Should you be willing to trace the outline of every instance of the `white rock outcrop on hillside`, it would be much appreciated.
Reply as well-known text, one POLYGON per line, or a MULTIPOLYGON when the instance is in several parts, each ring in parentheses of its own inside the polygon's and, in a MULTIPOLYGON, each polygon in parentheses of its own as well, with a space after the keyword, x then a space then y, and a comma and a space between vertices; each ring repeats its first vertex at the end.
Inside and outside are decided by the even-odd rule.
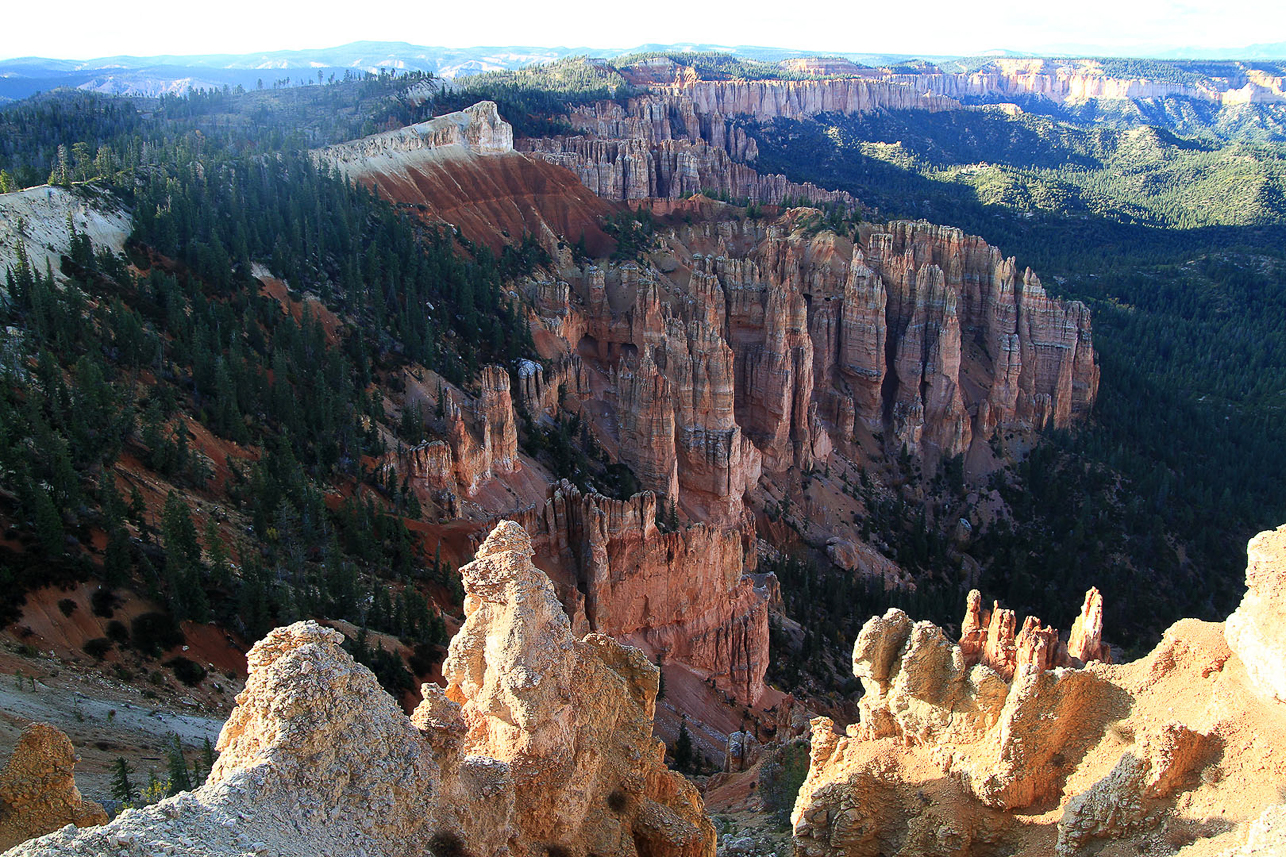
POLYGON ((77 231, 88 236, 96 249, 105 247, 119 254, 132 228, 130 216, 107 194, 79 186, 75 191, 47 184, 23 190, 0 195, 0 285, 4 282, 4 271, 17 262, 19 243, 36 271, 45 272, 47 264, 57 275, 60 268, 60 257, 68 252, 71 238, 68 222, 69 215, 77 231))
POLYGON ((446 150, 440 154, 461 154, 465 151, 478 154, 510 153, 513 149, 513 131, 511 126, 500 118, 496 104, 490 101, 482 101, 465 109, 401 128, 326 147, 317 151, 318 158, 332 163, 345 172, 351 165, 367 170, 371 169, 370 161, 377 158, 394 157, 401 153, 446 150))

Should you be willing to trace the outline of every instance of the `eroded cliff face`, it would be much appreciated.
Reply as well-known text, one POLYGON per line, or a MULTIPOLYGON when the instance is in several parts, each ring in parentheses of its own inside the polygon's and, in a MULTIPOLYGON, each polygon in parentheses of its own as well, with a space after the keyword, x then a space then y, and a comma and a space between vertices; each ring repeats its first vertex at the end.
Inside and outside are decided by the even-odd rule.
MULTIPOLYGON (((1245 837, 1271 848, 1282 840, 1274 823, 1286 772, 1286 707, 1263 690, 1261 676, 1279 657, 1255 645, 1229 648, 1233 626, 1184 620, 1173 626, 1150 656, 1117 667, 1096 661, 1069 667, 1031 652, 1061 652, 1060 638, 1030 619, 1015 640, 1013 613, 997 609, 985 616, 978 593, 971 593, 959 646, 928 622, 914 622, 898 609, 868 621, 854 647, 854 673, 864 684, 860 721, 840 735, 827 718, 814 719, 811 766, 792 815, 797 853, 809 855, 964 855, 1002 846, 1006 853, 1074 855, 1113 839, 1140 851, 1208 839, 1201 853, 1234 853, 1245 837)), ((1255 600, 1281 573, 1280 530, 1252 541, 1249 604, 1237 625, 1263 638, 1286 617, 1276 604, 1255 600)), ((1089 656, 1101 643, 1101 598, 1091 589, 1070 638, 1071 648, 1089 656)))
POLYGON ((554 581, 574 627, 636 642, 663 661, 681 661, 745 704, 754 704, 763 696, 768 657, 768 603, 749 575, 754 569, 753 525, 745 519, 738 526, 694 523, 666 533, 658 528, 658 496, 648 491, 621 502, 593 494, 586 495, 565 481, 552 487, 547 502, 519 518, 532 537, 537 563, 554 581))
POLYGON ((580 343, 567 343, 612 374, 610 388, 596 396, 615 416, 611 426, 621 454, 648 489, 674 496, 704 520, 736 519, 740 497, 761 475, 822 464, 833 449, 849 449, 857 427, 890 437, 889 448, 957 455, 1001 429, 1026 431, 1069 426, 1090 413, 1099 381, 1088 311, 1081 303, 1051 300, 1031 271, 1022 273, 996 249, 957 230, 906 221, 860 229, 855 239, 807 229, 810 212, 797 209, 771 222, 712 218, 668 231, 649 266, 628 265, 571 270, 565 305, 541 308, 547 327, 561 326, 582 336, 580 343))
MULTIPOLYGON (((716 110, 694 99, 685 87, 667 94, 652 94, 631 99, 623 106, 615 102, 600 102, 571 109, 566 117, 578 135, 520 139, 517 148, 541 160, 567 168, 600 198, 625 201, 672 199, 707 192, 752 202, 776 204, 788 199, 853 208, 857 202, 846 192, 825 190, 810 183, 796 184, 779 175, 762 175, 748 165, 758 156, 756 143, 733 120, 738 113, 716 110)), ((898 88, 910 97, 916 97, 910 88, 898 88)))
POLYGON ((365 167, 377 158, 395 157, 408 152, 438 151, 439 155, 450 156, 452 146, 483 154, 497 154, 513 151, 513 128, 500 117, 495 102, 482 101, 463 110, 435 117, 427 121, 323 148, 317 153, 320 159, 344 168, 350 165, 365 167))
POLYGON ((408 406, 416 406, 424 416, 440 407, 445 440, 436 440, 390 453, 386 464, 434 500, 445 500, 447 507, 459 507, 454 497, 458 492, 472 498, 484 483, 498 476, 522 470, 509 374, 502 367, 491 365, 482 368, 479 394, 471 399, 441 383, 433 393, 438 401, 431 401, 426 397, 408 400, 408 406))
POLYGON ((1246 664, 1255 688, 1267 698, 1286 703, 1286 642, 1277 623, 1286 615, 1286 525, 1275 530, 1260 533, 1248 544, 1247 592, 1238 608, 1227 620, 1226 634, 1230 645, 1246 664))
POLYGON ((482 102, 469 108, 411 126, 320 149, 314 155, 315 159, 332 165, 347 177, 373 187, 382 195, 400 205, 412 207, 425 220, 453 225, 471 240, 489 245, 493 251, 528 232, 547 246, 553 246, 564 236, 583 239, 592 253, 610 253, 611 241, 601 230, 600 221, 612 209, 567 172, 514 151, 512 127, 499 116, 494 102, 482 102))
POLYGON ((960 108, 957 101, 932 93, 925 93, 903 83, 859 78, 839 78, 814 80, 772 80, 682 81, 668 88, 670 93, 691 100, 695 114, 725 116, 744 115, 763 122, 776 118, 799 119, 823 113, 857 114, 884 109, 916 109, 936 112, 960 108))
POLYGON ((715 835, 694 787, 664 767, 662 745, 650 735, 659 672, 640 652, 596 633, 577 639, 547 577, 531 564, 532 545, 520 526, 508 521, 495 528, 462 574, 466 590, 466 621, 453 641, 443 669, 448 689, 426 684, 423 702, 408 719, 370 674, 340 648, 341 634, 307 621, 275 630, 250 651, 250 678, 219 739, 220 756, 205 786, 145 809, 127 811, 110 824, 81 831, 64 830, 19 846, 14 855, 188 854, 241 855, 246 853, 408 855, 467 852, 478 855, 660 855, 713 857, 715 835))
POLYGON ((102 824, 109 819, 99 803, 83 799, 74 779, 73 771, 77 758, 72 744, 66 734, 50 724, 36 722, 26 726, 0 777, 0 849, 7 849, 19 843, 69 825, 84 827, 102 824))

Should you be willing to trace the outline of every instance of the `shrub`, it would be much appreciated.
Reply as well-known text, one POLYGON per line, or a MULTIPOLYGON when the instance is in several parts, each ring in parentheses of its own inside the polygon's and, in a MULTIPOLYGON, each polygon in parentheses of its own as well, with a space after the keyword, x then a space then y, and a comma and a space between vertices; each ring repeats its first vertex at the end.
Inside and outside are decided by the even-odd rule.
POLYGON ((122 646, 130 644, 130 635, 129 631, 123 623, 118 620, 111 620, 106 627, 106 636, 115 643, 122 646))
POLYGON ((199 664, 185 657, 180 656, 172 659, 166 663, 172 670, 177 678, 187 686, 194 686, 200 683, 207 675, 206 669, 199 664))
POLYGON ((178 624, 170 614, 158 612, 150 612, 138 616, 131 624, 131 635, 134 647, 143 654, 158 658, 163 651, 183 644, 184 636, 178 624))
POLYGON ((65 617, 70 617, 78 608, 77 602, 70 598, 63 598, 58 603, 58 607, 65 617))
POLYGON ((99 587, 91 596, 91 608, 94 615, 110 619, 114 614, 114 609, 120 605, 120 599, 109 589, 99 587))
POLYGON ((91 639, 85 642, 83 649, 85 652, 100 662, 105 656, 113 647, 113 643, 105 637, 91 639))

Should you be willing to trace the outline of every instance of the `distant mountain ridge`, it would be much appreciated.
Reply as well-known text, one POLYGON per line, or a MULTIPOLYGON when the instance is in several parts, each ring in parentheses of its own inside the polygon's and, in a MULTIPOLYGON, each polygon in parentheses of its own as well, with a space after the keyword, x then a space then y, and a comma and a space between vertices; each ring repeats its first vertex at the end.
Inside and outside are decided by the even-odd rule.
MULTIPOLYGON (((971 71, 988 60, 1061 56, 1000 49, 989 50, 973 57, 918 54, 808 51, 762 46, 701 43, 646 44, 627 49, 609 49, 580 46, 479 46, 463 48, 424 46, 395 41, 358 41, 334 47, 235 54, 119 56, 74 60, 29 56, 0 60, 0 103, 18 100, 40 92, 66 87, 111 94, 153 97, 205 88, 299 85, 355 72, 424 72, 448 79, 492 71, 511 70, 579 55, 613 59, 627 54, 665 52, 726 53, 747 59, 773 62, 812 57, 834 57, 873 67, 938 65, 945 72, 971 71)), ((1260 61, 1286 57, 1286 42, 1253 45, 1242 49, 1177 49, 1153 54, 1154 61, 1260 61)), ((1090 50, 1060 54, 1090 56, 1097 52, 1090 50)))

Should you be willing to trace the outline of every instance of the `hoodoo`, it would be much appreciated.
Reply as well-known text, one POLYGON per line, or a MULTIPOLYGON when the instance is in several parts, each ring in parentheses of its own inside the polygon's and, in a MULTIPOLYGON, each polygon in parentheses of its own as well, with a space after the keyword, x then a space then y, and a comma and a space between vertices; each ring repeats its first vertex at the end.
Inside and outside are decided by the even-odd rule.
POLYGON ((1286 781, 1286 706, 1274 696, 1273 671, 1281 667, 1279 654, 1264 643, 1286 617, 1272 591, 1283 573, 1283 528, 1252 539, 1245 600, 1227 623, 1178 621, 1149 656, 1117 667, 1100 660, 1102 597, 1091 589, 1072 632, 1072 653, 1064 653, 1056 636, 1030 617, 1015 642, 1013 612, 996 608, 987 619, 977 592, 971 593, 960 646, 929 622, 914 622, 899 609, 867 621, 854 647, 854 673, 863 683, 859 723, 840 734, 827 717, 814 719, 810 769, 792 814, 796 852, 811 857, 862 857, 880 854, 963 856, 998 847, 1009 853, 1075 855, 1103 840, 1121 840, 1142 851, 1154 842, 1179 843, 1214 837, 1232 854, 1276 854, 1286 847, 1279 804, 1286 781))

